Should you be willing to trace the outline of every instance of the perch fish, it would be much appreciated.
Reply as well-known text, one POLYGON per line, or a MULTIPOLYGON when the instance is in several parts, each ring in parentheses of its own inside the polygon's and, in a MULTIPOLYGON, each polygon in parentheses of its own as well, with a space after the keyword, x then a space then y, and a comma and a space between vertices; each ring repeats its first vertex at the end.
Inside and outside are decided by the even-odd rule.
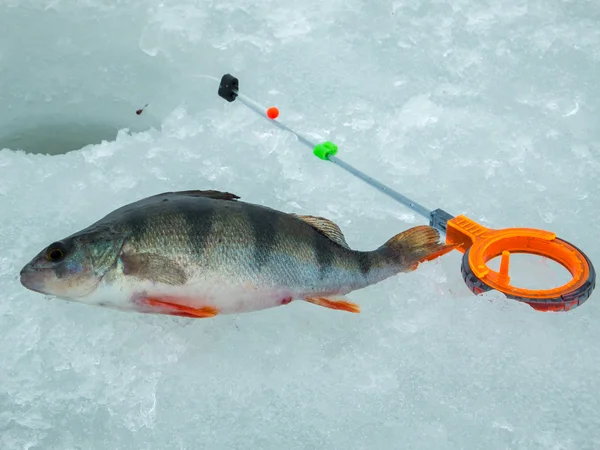
POLYGON ((66 300, 121 310, 199 318, 256 311, 302 300, 324 307, 358 313, 361 308, 347 299, 346 294, 379 282, 399 273, 412 271, 422 262, 434 259, 450 251, 454 247, 439 243, 439 231, 429 226, 416 226, 396 235, 373 251, 351 250, 338 226, 325 218, 281 212, 267 207, 240 201, 238 196, 227 192, 194 190, 158 194, 121 207, 86 228, 48 246, 22 268, 20 282, 27 289, 66 300))

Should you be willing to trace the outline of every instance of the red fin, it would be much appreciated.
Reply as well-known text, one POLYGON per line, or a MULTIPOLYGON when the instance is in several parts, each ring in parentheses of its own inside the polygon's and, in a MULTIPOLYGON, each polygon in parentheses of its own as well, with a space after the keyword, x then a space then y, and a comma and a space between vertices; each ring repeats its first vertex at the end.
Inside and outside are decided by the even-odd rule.
POLYGON ((360 313, 360 306, 354 303, 344 300, 334 300, 333 298, 321 297, 307 297, 305 300, 308 302, 324 307, 337 310, 341 310, 356 313, 360 313))
POLYGON ((166 299, 160 298, 148 297, 141 300, 141 303, 152 308, 156 308, 158 313, 194 318, 208 318, 216 316, 219 312, 217 308, 210 306, 205 306, 198 308, 188 306, 177 303, 178 298, 174 297, 167 297, 166 299))

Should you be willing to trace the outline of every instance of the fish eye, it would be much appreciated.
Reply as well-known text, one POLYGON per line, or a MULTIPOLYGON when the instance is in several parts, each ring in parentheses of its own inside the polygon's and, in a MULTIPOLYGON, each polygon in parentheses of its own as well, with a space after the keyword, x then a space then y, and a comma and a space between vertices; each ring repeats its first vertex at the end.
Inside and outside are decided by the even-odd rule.
POLYGON ((55 262, 61 260, 64 256, 66 252, 65 246, 60 243, 53 243, 48 249, 46 253, 46 258, 50 261, 55 262))

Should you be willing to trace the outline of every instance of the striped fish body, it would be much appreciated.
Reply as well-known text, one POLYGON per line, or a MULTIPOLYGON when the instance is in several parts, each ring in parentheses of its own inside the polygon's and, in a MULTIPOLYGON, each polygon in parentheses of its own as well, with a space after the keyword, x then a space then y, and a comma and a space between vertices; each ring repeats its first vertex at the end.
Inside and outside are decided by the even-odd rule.
POLYGON ((266 207, 239 201, 237 195, 215 191, 183 191, 156 195, 122 207, 85 229, 63 240, 64 247, 94 247, 89 253, 95 254, 94 268, 101 275, 95 289, 78 299, 88 303, 128 310, 199 317, 254 311, 284 304, 300 299, 331 308, 358 312, 359 308, 344 297, 349 292, 371 285, 398 273, 412 270, 422 261, 434 258, 448 251, 448 247, 437 242, 439 237, 436 230, 428 226, 416 227, 399 234, 374 251, 357 251, 349 248, 341 231, 335 224, 324 218, 289 214, 266 207))

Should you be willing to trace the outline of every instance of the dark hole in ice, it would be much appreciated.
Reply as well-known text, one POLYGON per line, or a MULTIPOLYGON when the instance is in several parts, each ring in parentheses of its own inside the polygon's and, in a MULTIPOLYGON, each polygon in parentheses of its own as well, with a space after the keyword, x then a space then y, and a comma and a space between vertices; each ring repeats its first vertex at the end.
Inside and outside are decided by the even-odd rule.
POLYGON ((28 153, 53 155, 64 154, 74 150, 77 150, 90 144, 100 144, 103 140, 110 141, 115 139, 117 135, 117 129, 113 127, 93 124, 85 125, 75 124, 71 125, 67 124, 62 125, 42 126, 35 128, 24 129, 0 138, 0 148, 8 148, 14 150, 22 150, 28 153))
MULTIPOLYGON (((62 123, 23 127, 13 132, 0 135, 0 149, 22 150, 28 153, 54 155, 65 154, 92 144, 99 144, 105 141, 114 141, 117 136, 119 127, 111 124, 90 122, 92 123, 62 123)), ((139 132, 151 128, 147 127, 130 128, 130 132, 139 132)))

